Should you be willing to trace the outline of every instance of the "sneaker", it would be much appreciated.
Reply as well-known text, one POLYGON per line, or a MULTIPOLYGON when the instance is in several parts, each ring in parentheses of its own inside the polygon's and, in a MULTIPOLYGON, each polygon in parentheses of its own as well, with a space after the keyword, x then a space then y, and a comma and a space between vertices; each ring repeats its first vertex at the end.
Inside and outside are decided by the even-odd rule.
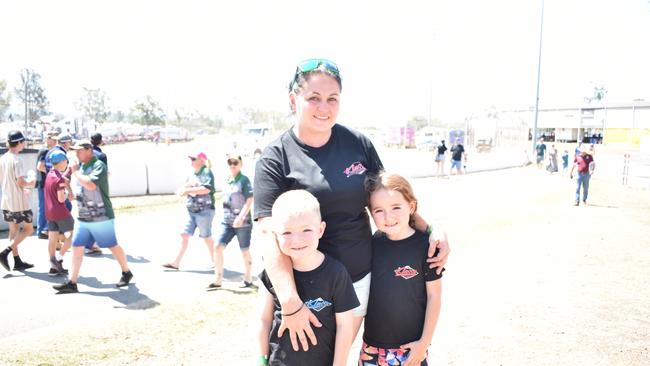
POLYGON ((574 206, 579 206, 579 201, 576 201, 574 204, 574 206))
POLYGON ((0 265, 6 269, 4 270, 10 271, 10 268, 8 262, 8 258, 9 252, 7 251, 2 251, 4 252, 0 252, 0 265))
POLYGON ((51 257, 50 260, 51 265, 52 263, 52 267, 54 270, 55 268, 57 272, 63 272, 64 270, 63 266, 62 265, 62 260, 61 262, 57 260, 56 259, 55 257, 51 257))
POLYGON ((259 287, 256 285, 251 281, 245 281, 245 279, 239 287, 240 288, 250 288, 255 289, 259 287))
POLYGON ((583 205, 586 206, 587 206, 587 202, 585 201, 583 201, 583 205))
POLYGON ((35 265, 26 262, 22 262, 22 261, 20 262, 15 264, 14 266, 14 270, 17 271, 22 271, 33 268, 34 266, 35 265))
POLYGON ((42 232, 38 234, 38 239, 49 239, 49 237, 48 233, 46 233, 42 232))
POLYGON ((59 285, 54 285, 53 288, 58 291, 58 293, 64 294, 65 293, 77 293, 78 291, 77 284, 70 281, 68 281, 64 283, 59 285))
POLYGON ((206 291, 214 291, 219 289, 223 286, 221 284, 211 283, 206 287, 206 291))
POLYGON ((102 250, 100 248, 96 248, 94 247, 92 248, 86 249, 85 254, 88 255, 99 255, 103 254, 102 250))
POLYGON ((133 277, 133 275, 131 271, 127 271, 129 272, 123 272, 119 282, 116 285, 116 287, 123 287, 128 285, 133 277))
POLYGON ((64 269, 63 271, 59 271, 54 268, 50 268, 49 273, 48 271, 48 276, 52 277, 63 276, 68 275, 68 270, 64 269))

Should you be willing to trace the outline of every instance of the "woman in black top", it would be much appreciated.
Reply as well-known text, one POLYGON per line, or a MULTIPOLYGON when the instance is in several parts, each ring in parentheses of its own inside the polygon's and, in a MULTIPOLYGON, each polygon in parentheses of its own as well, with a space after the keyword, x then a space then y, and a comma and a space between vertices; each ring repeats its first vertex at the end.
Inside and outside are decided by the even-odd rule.
MULTIPOLYGON (((276 198, 285 191, 296 189, 304 189, 312 193, 320 202, 322 216, 327 225, 318 249, 343 263, 356 285, 360 283, 367 289, 356 290, 362 306, 355 320, 355 335, 362 322, 369 290, 371 261, 371 229, 366 209, 367 199, 363 184, 366 174, 379 172, 383 166, 371 141, 364 135, 336 123, 341 95, 341 78, 337 65, 330 61, 321 59, 308 59, 299 64, 289 87, 289 99, 291 108, 296 118, 295 125, 266 147, 257 163, 254 184, 255 207, 254 218, 261 226, 266 271, 275 287, 284 314, 293 314, 284 318, 280 331, 288 329, 295 349, 301 344, 303 349, 308 349, 307 339, 315 344, 315 337, 310 325, 321 326, 315 316, 305 307, 296 312, 303 304, 297 293, 289 256, 281 255, 274 236, 267 228, 272 206, 276 198)), ((437 245, 441 254, 431 259, 433 267, 443 268, 450 250, 443 231, 440 235, 432 235, 430 253, 432 257, 437 245)), ((421 231, 427 231, 427 223, 418 215, 416 225, 421 231)))

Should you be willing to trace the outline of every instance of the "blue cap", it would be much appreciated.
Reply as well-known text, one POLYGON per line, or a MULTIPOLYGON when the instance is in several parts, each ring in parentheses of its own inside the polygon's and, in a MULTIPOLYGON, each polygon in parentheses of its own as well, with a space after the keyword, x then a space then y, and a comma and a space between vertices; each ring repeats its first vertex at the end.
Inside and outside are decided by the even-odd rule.
POLYGON ((52 164, 56 164, 62 161, 67 160, 67 158, 66 154, 62 151, 58 149, 54 149, 50 154, 50 157, 49 157, 52 164))

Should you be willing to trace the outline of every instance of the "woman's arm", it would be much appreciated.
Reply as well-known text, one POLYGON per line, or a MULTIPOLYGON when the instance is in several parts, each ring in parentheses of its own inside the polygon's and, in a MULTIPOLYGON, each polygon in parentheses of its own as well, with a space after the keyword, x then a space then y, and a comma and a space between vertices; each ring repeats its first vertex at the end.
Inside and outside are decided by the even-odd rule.
POLYGON ((336 327, 335 350, 333 364, 333 366, 344 366, 347 364, 347 360, 354 338, 353 322, 354 318, 352 309, 344 312, 335 314, 336 320, 336 327))
MULTIPOLYGON (((437 267, 436 273, 440 274, 447 261, 450 250, 446 231, 440 227, 434 226, 429 234, 429 245, 427 262, 430 263, 428 268, 433 268, 437 267), (437 247, 440 250, 437 256, 433 257, 435 253, 437 247)), ((415 229, 424 232, 429 232, 429 226, 425 220, 416 212, 414 213, 415 225, 415 229)))
POLYGON ((423 331, 419 340, 402 346, 402 348, 411 349, 408 357, 404 364, 406 366, 415 366, 420 365, 421 361, 425 358, 426 352, 431 342, 433 335, 439 316, 441 304, 441 280, 440 279, 433 281, 428 281, 426 284, 427 296, 427 303, 423 331))
POLYGON ((269 292, 264 286, 260 286, 258 298, 259 304, 260 323, 257 330, 258 342, 258 352, 257 356, 258 358, 256 364, 259 365, 264 365, 261 361, 262 357, 266 356, 267 362, 268 365, 268 358, 270 351, 269 342, 273 319, 274 308, 272 295, 269 292))
POLYGON ((271 223, 270 217, 258 218, 258 227, 260 231, 259 239, 262 243, 265 269, 274 287, 282 308, 282 314, 293 314, 289 316, 283 316, 281 325, 278 331, 278 336, 281 337, 285 330, 289 331, 291 341, 294 351, 300 351, 299 341, 305 351, 309 348, 308 338, 316 346, 316 337, 309 323, 319 328, 321 324, 313 313, 304 305, 297 292, 293 275, 292 263, 289 257, 283 254, 278 247, 277 241, 270 227, 271 223))

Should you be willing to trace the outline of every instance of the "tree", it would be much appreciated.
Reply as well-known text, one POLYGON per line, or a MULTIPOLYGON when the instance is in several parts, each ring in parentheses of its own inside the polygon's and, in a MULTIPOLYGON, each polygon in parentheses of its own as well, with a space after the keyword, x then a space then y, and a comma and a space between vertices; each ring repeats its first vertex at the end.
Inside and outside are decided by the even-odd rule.
POLYGON ((136 102, 136 104, 132 107, 131 112, 131 116, 133 121, 140 124, 147 125, 164 125, 166 116, 165 116, 164 112, 157 101, 154 100, 151 96, 147 96, 145 101, 136 102))
POLYGON ((85 118, 100 123, 105 123, 111 113, 106 105, 108 100, 104 91, 100 89, 90 89, 83 86, 83 92, 77 106, 81 111, 85 118))
POLYGON ((590 104, 593 100, 599 103, 602 102, 602 101, 607 93, 607 91, 603 85, 599 86, 595 86, 593 91, 593 95, 590 97, 585 97, 585 101, 590 104))
POLYGON ((418 130, 424 127, 428 126, 429 122, 428 121, 425 117, 421 116, 413 116, 407 123, 407 127, 411 127, 415 129, 416 130, 418 130))
POLYGON ((40 117, 48 114, 49 101, 48 100, 43 89, 40 84, 40 74, 30 69, 23 69, 20 74, 21 78, 21 86, 15 89, 15 93, 18 97, 25 105, 25 123, 32 122, 36 120, 40 117))
POLYGON ((4 80, 0 80, 0 121, 4 120, 3 119, 4 114, 9 107, 10 107, 11 101, 11 94, 7 89, 7 82, 4 80))

